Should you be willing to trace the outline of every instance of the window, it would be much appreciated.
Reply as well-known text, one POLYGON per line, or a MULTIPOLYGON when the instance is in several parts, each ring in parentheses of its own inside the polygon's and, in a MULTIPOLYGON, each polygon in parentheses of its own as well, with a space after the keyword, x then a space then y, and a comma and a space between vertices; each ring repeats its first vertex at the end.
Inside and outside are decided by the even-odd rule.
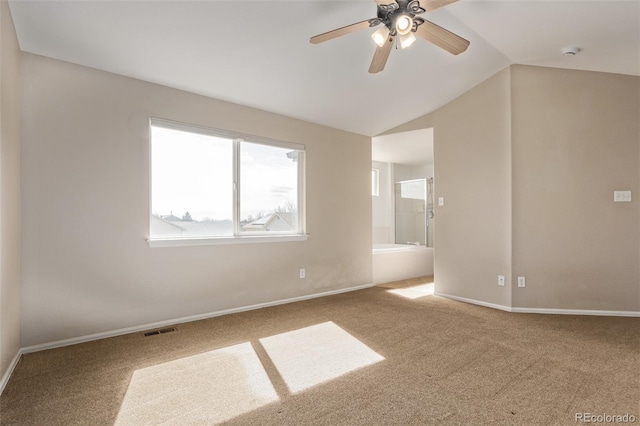
POLYGON ((202 128, 152 118, 151 123, 151 207, 150 242, 170 240, 188 241, 201 240, 233 240, 254 241, 267 236, 292 237, 304 235, 303 197, 304 193, 304 145, 202 128))
POLYGON ((379 170, 377 169, 372 169, 372 175, 371 173, 372 181, 372 196, 379 196, 379 170))

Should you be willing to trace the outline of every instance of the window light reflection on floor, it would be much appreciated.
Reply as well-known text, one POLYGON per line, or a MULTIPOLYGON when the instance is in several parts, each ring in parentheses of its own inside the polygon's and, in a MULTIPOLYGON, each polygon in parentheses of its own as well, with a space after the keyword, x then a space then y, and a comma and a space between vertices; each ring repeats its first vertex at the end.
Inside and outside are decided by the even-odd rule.
POLYGON ((251 344, 247 342, 236 345, 188 357, 137 370, 134 373, 116 421, 115 425, 170 424, 217 424, 279 400, 278 395, 251 344))
MULTIPOLYGON (((164 424, 168 425, 203 424, 217 424, 280 400, 280 398, 250 341, 240 344, 195 355, 136 370, 132 377, 116 420, 115 425, 164 424)), ((294 394, 361 368, 380 362, 384 358, 334 323, 327 322, 260 339, 260 343, 289 389, 294 394)))
POLYGON ((288 387, 291 393, 295 394, 311 387, 331 380, 353 371, 383 361, 383 357, 331 321, 261 339, 260 342, 288 387))
POLYGON ((423 284, 414 286, 392 289, 387 290, 387 292, 407 298, 411 299, 415 299, 426 296, 433 295, 434 293, 434 283, 423 284))

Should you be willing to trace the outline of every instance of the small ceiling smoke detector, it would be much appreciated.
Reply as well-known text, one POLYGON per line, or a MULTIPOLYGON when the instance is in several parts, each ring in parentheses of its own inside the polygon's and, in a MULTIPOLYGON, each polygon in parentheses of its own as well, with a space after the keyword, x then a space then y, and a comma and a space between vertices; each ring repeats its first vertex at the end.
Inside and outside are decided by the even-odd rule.
POLYGON ((568 57, 574 56, 580 52, 581 50, 580 48, 576 47, 567 47, 569 48, 564 48, 562 51, 562 55, 568 57))

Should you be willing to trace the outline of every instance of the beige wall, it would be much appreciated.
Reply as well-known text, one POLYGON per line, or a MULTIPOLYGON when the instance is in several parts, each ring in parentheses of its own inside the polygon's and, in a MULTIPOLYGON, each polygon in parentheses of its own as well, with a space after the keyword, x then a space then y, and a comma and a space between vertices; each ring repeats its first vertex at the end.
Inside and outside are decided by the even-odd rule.
POLYGON ((5 374, 13 358, 17 355, 20 345, 20 143, 19 94, 19 50, 15 31, 7 2, 3 0, 0 3, 0 163, 0 378, 5 374))
POLYGON ((639 183, 640 179, 638 114, 640 109, 639 78, 631 76, 524 66, 512 66, 513 164, 513 274, 526 276, 526 287, 514 289, 513 307, 640 311, 639 242, 640 238, 639 183), (633 203, 613 203, 614 190, 632 190, 633 203))
POLYGON ((434 112, 387 132, 387 134, 434 127, 435 218, 438 224, 435 233, 435 264, 436 292, 496 304, 509 306, 511 299, 510 286, 497 287, 497 275, 511 276, 511 208, 510 167, 511 163, 510 140, 510 69, 505 69, 455 100, 434 112), (438 197, 444 197, 445 204, 442 208, 437 205, 438 197))
MULTIPOLYGON (((22 186, 23 206, 22 347, 155 322, 371 283, 370 138, 364 137, 31 54, 22 54, 22 186), (163 118, 303 143, 307 146, 307 242, 220 246, 149 248, 145 241, 148 234, 148 116, 163 118), (307 268, 307 279, 298 279, 298 268, 307 268)), ((639 78, 618 75, 515 66, 504 70, 437 111, 386 132, 393 133, 434 127, 436 198, 444 196, 445 206, 436 208, 437 225, 435 262, 436 284, 439 293, 510 307, 640 311, 640 231, 637 196, 640 183, 639 78), (613 190, 634 190, 634 203, 612 203, 613 190), (515 280, 518 275, 527 276, 527 288, 518 290, 515 280), (507 276, 507 286, 496 286, 499 273, 507 276)), ((6 204, 18 199, 18 179, 6 180, 4 174, 18 171, 18 121, 10 82, 17 78, 15 53, 6 54, 6 2, 3 6, 2 97, 2 326, 1 355, 4 369, 17 349, 19 271, 4 268, 20 262, 14 230, 19 228, 18 203, 7 213, 6 204)))
POLYGON ((640 178, 640 77, 515 65, 491 78, 437 111, 389 131, 391 133, 434 127, 436 195, 445 197, 445 207, 436 207, 437 228, 435 262, 436 292, 512 308, 593 310, 639 312, 640 308, 640 212, 638 206, 640 178), (632 203, 613 203, 614 190, 632 190, 632 203), (507 287, 497 287, 497 274, 507 275, 507 287), (526 288, 517 288, 517 276, 526 276, 526 288))
POLYGON ((22 54, 23 218, 23 301, 22 346, 26 346, 155 322, 363 285, 372 283, 370 170, 371 151, 369 138, 92 69, 29 54, 22 54), (149 248, 145 240, 149 225, 149 162, 148 121, 151 116, 306 144, 307 214, 308 242, 298 242, 162 248, 149 248), (300 268, 306 268, 306 279, 298 279, 300 268))

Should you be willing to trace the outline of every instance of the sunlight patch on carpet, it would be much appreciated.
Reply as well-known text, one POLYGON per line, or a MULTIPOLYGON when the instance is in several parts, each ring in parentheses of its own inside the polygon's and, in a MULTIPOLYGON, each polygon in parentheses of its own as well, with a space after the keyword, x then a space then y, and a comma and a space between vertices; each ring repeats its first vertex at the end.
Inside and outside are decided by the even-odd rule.
POLYGON ((220 423, 278 400, 278 396, 269 378, 251 344, 247 342, 137 370, 134 372, 115 424, 119 425, 168 424, 183 425, 220 423))
POLYGON ((394 289, 386 290, 387 292, 404 297, 410 299, 415 299, 426 296, 433 295, 434 293, 434 285, 435 284, 431 283, 414 286, 394 289))
POLYGON ((260 342, 266 351, 291 392, 295 394, 311 387, 331 380, 353 371, 376 363, 386 359, 331 321, 320 324, 260 339, 260 342))

